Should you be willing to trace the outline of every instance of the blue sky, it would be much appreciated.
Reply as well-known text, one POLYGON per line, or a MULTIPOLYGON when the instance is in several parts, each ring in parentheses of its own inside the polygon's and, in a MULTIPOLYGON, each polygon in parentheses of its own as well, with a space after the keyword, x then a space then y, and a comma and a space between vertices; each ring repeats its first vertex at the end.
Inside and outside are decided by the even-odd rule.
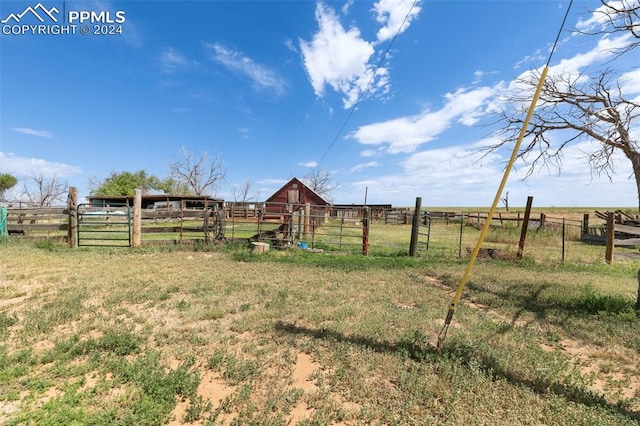
MULTIPOLYGON (((424 206, 490 206, 510 152, 500 151, 480 161, 477 150, 492 140, 485 123, 492 121, 495 104, 519 75, 544 66, 569 2, 541 0, 403 1, 253 1, 41 1, 44 10, 58 10, 57 18, 71 11, 107 12, 112 22, 120 11, 122 35, 80 34, 81 23, 77 22, 76 34, 13 34, 10 26, 0 37, 0 171, 22 177, 37 173, 58 177, 79 188, 81 197, 89 194, 90 181, 100 181, 113 172, 144 170, 163 178, 169 174, 169 163, 181 157, 181 147, 222 160, 228 176, 213 194, 230 200, 233 186, 249 179, 262 201, 292 177, 303 177, 316 167, 328 171, 339 186, 330 196, 336 203, 363 203, 366 189, 368 202, 410 206, 421 195, 424 206)), ((511 206, 524 205, 529 194, 537 206, 638 206, 631 169, 622 158, 613 179, 592 177, 584 160, 589 142, 566 151, 563 170, 537 173, 523 182, 524 170, 517 168, 506 185, 511 206)), ((614 60, 607 46, 621 46, 629 41, 621 36, 580 35, 564 31, 549 72, 582 71, 610 65, 625 73, 623 82, 630 97, 640 96, 640 76, 636 52, 614 60)), ((565 29, 587 28, 595 22, 586 10, 598 8, 599 1, 584 0, 573 3, 565 29)), ((12 27, 17 21, 8 18, 38 5, 38 1, 1 1, 0 18, 12 27)), ((21 17, 19 24, 41 24, 30 12, 21 17)))

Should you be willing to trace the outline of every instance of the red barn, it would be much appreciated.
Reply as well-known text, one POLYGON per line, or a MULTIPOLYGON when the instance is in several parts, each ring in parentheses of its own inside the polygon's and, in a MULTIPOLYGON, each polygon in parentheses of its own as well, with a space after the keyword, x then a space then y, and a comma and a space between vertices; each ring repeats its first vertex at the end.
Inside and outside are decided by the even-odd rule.
POLYGON ((330 203, 322 198, 321 196, 307 186, 297 178, 293 178, 266 200, 266 210, 271 213, 275 213, 276 210, 283 211, 285 204, 292 204, 303 205, 308 203, 313 207, 327 208, 330 207, 330 203))

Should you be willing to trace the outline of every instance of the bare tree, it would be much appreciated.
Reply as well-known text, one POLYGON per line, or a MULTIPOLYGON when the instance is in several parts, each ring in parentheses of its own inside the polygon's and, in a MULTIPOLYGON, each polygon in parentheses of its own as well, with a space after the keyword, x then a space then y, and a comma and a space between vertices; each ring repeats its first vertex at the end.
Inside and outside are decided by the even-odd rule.
POLYGON ((181 151, 184 158, 182 161, 176 161, 170 164, 170 169, 171 177, 179 183, 184 184, 188 189, 192 193, 199 196, 204 195, 207 190, 215 191, 216 187, 226 176, 226 171, 222 162, 217 157, 211 160, 206 152, 201 153, 199 157, 196 157, 193 152, 183 147, 181 151))
POLYGON ((232 187, 232 195, 235 202, 244 202, 253 201, 257 199, 259 195, 259 192, 254 192, 253 188, 253 184, 251 180, 245 180, 239 184, 232 187))
POLYGON ((51 177, 46 177, 42 174, 29 176, 23 181, 22 190, 22 196, 31 204, 41 207, 48 207, 52 205, 57 201, 61 202, 65 200, 65 196, 68 192, 68 183, 60 180, 55 176, 51 177))
POLYGON ((601 6, 596 9, 588 11, 593 15, 591 19, 583 22, 576 31, 584 34, 599 35, 619 33, 629 33, 634 39, 630 43, 617 53, 621 54, 629 51, 640 45, 640 1, 636 0, 619 0, 615 1, 605 0, 601 0, 601 6))
POLYGON ((507 212, 509 212, 509 191, 506 191, 505 196, 501 198, 501 200, 504 205, 507 212))
POLYGON ((315 192, 325 198, 330 198, 331 192, 335 190, 339 185, 334 183, 331 175, 329 171, 318 169, 320 168, 314 168, 309 174, 305 175, 302 179, 305 184, 306 185, 315 192))
MULTIPOLYGON (((622 92, 620 84, 614 73, 606 69, 592 76, 580 75, 557 74, 547 77, 543 86, 538 104, 533 112, 531 121, 525 133, 525 143, 518 156, 529 166, 527 177, 538 168, 554 168, 561 171, 564 149, 571 144, 583 141, 595 141, 599 146, 592 152, 585 153, 585 160, 588 164, 592 173, 599 175, 603 174, 610 178, 615 172, 614 153, 622 153, 631 163, 636 182, 639 206, 640 209, 640 143, 629 129, 640 114, 640 105, 637 101, 626 99, 622 92)), ((540 75, 536 70, 517 80, 520 90, 507 96, 505 105, 521 105, 522 107, 509 110, 503 110, 497 124, 501 125, 497 133, 502 137, 501 142, 487 148, 489 152, 514 142, 522 128, 527 101, 531 100, 531 94, 538 84, 540 75)))

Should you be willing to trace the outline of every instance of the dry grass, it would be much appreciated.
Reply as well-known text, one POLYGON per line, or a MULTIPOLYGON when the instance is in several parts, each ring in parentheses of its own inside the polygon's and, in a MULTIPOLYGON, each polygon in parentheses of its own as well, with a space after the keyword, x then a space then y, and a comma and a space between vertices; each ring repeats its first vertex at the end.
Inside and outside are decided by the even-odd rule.
POLYGON ((432 348, 463 263, 389 257, 333 256, 298 252, 271 252, 265 256, 252 256, 245 247, 213 251, 100 249, 68 250, 56 245, 4 244, 0 248, 4 260, 0 281, 0 423, 13 424, 276 424, 590 424, 636 424, 640 402, 635 392, 640 333, 623 300, 618 308, 606 305, 606 295, 629 295, 636 283, 628 276, 634 265, 622 265, 613 268, 481 262, 455 318, 447 343, 441 355, 432 348), (587 283, 592 282, 591 293, 584 293, 587 283))

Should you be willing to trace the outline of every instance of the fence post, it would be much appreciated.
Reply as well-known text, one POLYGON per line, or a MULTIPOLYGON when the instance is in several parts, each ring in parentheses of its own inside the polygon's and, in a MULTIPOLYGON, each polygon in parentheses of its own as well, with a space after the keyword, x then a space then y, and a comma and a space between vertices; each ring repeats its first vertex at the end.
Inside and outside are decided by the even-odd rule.
POLYGON ((137 248, 141 246, 141 219, 142 197, 142 193, 141 189, 134 189, 133 217, 132 238, 132 247, 137 248))
POLYGON ((607 231, 606 245, 605 260, 607 264, 611 264, 613 259, 615 226, 614 221, 614 212, 607 212, 607 231))
POLYGON ((410 247, 409 255, 412 257, 416 257, 417 245, 418 241, 420 220, 421 202, 421 197, 416 197, 415 208, 413 217, 411 234, 410 247))
POLYGON ((308 238, 310 222, 311 209, 310 208, 310 203, 305 203, 304 222, 304 234, 305 238, 308 238))
POLYGON ((540 213, 540 230, 544 230, 546 223, 545 225, 546 219, 546 215, 544 213, 540 213))
POLYGON ((562 262, 566 261, 565 260, 565 256, 566 246, 565 242, 566 238, 566 222, 564 216, 562 219, 562 262))
POLYGON ((464 220, 464 211, 461 212, 460 221, 460 230, 459 241, 458 254, 458 258, 461 258, 462 248, 461 250, 463 238, 464 220))
POLYGON ((533 198, 532 196, 528 196, 523 221, 517 255, 517 259, 521 259, 523 255, 526 237, 531 210, 533 198))
POLYGON ((78 243, 77 236, 77 187, 69 187, 68 204, 68 237, 67 242, 69 248, 77 248, 78 243))
POLYGON ((637 280, 638 284, 638 293, 635 308, 636 310, 640 310, 640 270, 638 270, 637 280))
POLYGON ((582 228, 581 233, 581 239, 584 240, 586 234, 587 235, 588 234, 589 226, 589 213, 585 213, 583 216, 582 228))
POLYGON ((364 217, 362 222, 363 230, 363 247, 362 249, 364 257, 368 255, 369 243, 369 234, 370 228, 369 211, 370 213, 369 207, 364 207, 363 212, 364 217))

